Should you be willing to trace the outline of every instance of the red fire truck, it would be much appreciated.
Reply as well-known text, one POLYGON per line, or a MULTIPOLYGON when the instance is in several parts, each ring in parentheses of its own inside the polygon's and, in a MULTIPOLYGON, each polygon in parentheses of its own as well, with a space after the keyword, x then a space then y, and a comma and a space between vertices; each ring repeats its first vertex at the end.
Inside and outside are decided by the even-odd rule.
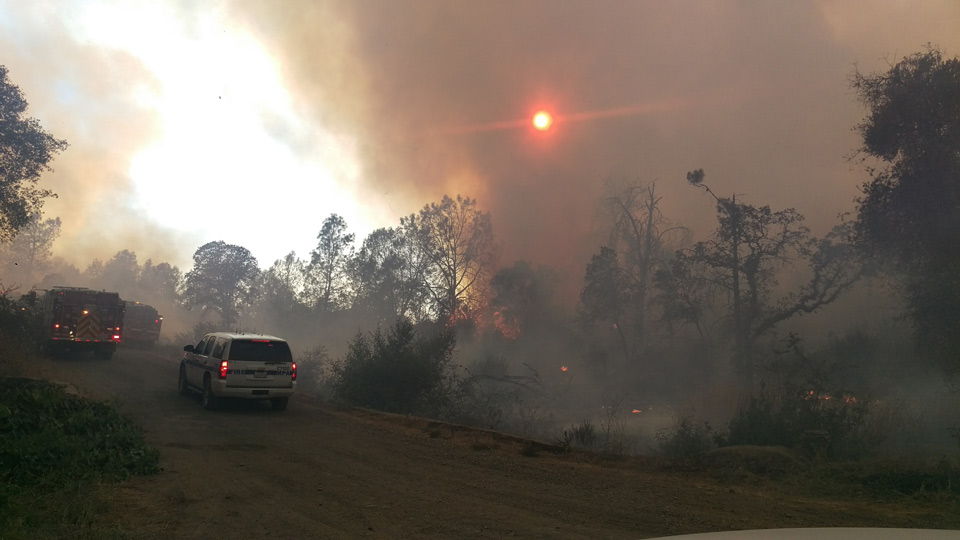
POLYGON ((139 302, 125 301, 125 307, 123 327, 124 344, 145 348, 151 348, 159 339, 163 318, 154 307, 139 302))
POLYGON ((44 349, 52 353, 92 351, 99 358, 110 359, 120 341, 123 324, 124 306, 117 292, 99 291, 81 287, 62 287, 58 286, 46 291, 41 306, 42 335, 44 349))

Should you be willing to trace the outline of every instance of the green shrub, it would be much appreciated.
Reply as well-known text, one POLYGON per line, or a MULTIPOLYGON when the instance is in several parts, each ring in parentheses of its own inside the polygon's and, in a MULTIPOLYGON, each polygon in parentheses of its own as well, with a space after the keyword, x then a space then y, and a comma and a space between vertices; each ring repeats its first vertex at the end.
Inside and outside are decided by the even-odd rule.
POLYGON ((122 416, 109 403, 92 401, 64 393, 60 387, 44 381, 4 377, 0 382, 0 438, 5 442, 0 448, 0 482, 18 485, 56 483, 59 479, 122 480, 133 474, 156 473, 159 453, 145 444, 142 429, 122 416))
POLYGON ((772 445, 803 449, 807 441, 806 436, 812 433, 822 434, 826 444, 827 458, 862 458, 881 441, 868 437, 864 428, 868 410, 866 402, 851 399, 842 395, 828 396, 794 389, 779 396, 764 394, 751 400, 749 406, 739 412, 728 424, 728 432, 717 437, 720 446, 739 445, 772 445))
POLYGON ((36 527, 72 527, 75 523, 59 523, 62 516, 70 515, 76 506, 86 500, 95 483, 121 481, 131 476, 158 472, 159 452, 145 444, 142 429, 123 417, 108 403, 91 401, 67 394, 58 386, 48 382, 33 379, 0 377, 0 504, 0 530, 9 530, 11 538, 31 538, 36 536, 36 527), (45 503, 38 507, 37 500, 45 503))
POLYGON ((675 427, 671 430, 662 430, 657 433, 656 438, 658 442, 658 446, 662 454, 669 457, 691 457, 699 455, 714 448, 714 433, 708 422, 696 420, 692 414, 683 414, 675 419, 675 427))
POLYGON ((387 333, 378 328, 368 336, 359 332, 350 345, 346 357, 333 367, 333 396, 346 404, 373 408, 390 412, 438 416, 451 405, 457 386, 450 372, 453 347, 456 341, 454 331, 444 328, 429 336, 419 336, 409 320, 401 317, 387 333))
POLYGON ((17 375, 22 372, 22 364, 26 362, 32 352, 38 350, 40 342, 38 315, 32 306, 36 304, 36 292, 31 292, 16 301, 11 298, 11 291, 4 289, 0 282, 0 374, 17 375))

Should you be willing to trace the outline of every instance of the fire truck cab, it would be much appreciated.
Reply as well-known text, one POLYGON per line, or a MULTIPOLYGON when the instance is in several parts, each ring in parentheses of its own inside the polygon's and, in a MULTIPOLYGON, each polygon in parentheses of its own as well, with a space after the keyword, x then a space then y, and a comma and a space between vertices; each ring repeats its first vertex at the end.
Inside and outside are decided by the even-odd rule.
POLYGON ((57 286, 47 291, 41 304, 42 345, 45 351, 53 353, 92 351, 97 358, 110 359, 121 339, 124 309, 118 293, 114 292, 101 291, 80 287, 61 287, 57 286))

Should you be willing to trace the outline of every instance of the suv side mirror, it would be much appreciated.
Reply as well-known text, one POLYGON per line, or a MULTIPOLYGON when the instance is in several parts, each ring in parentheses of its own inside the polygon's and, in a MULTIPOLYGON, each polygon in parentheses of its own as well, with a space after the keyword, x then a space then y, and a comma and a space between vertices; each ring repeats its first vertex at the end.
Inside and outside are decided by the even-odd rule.
POLYGON ((195 353, 195 350, 193 345, 185 345, 183 348, 184 351, 187 352, 191 353, 195 353))

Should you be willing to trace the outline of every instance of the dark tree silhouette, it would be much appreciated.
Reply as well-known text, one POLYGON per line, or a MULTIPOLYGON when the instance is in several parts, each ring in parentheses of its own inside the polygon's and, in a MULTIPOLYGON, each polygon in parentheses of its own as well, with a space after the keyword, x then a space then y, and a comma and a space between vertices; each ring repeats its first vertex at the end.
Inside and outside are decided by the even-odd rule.
POLYGON ((251 303, 255 295, 254 288, 260 273, 255 257, 245 248, 220 241, 214 241, 206 244, 197 249, 193 257, 194 268, 186 274, 182 299, 185 306, 189 308, 200 307, 206 312, 213 311, 220 315, 222 323, 228 327, 235 325, 239 320, 241 308, 251 303))
POLYGON ((32 215, 41 211, 43 199, 55 196, 50 190, 38 189, 36 185, 42 173, 50 169, 49 164, 55 155, 68 147, 67 142, 56 138, 44 131, 37 120, 25 116, 28 104, 18 86, 9 81, 7 67, 0 65, 0 242, 10 241, 21 229, 29 224, 32 215))
POLYGON ((864 140, 858 156, 879 160, 879 166, 867 165, 872 180, 862 186, 862 195, 858 200, 857 239, 868 251, 889 263, 889 267, 900 275, 918 343, 927 355, 941 360, 948 373, 960 374, 960 59, 944 59, 940 51, 930 47, 925 51, 905 58, 885 72, 866 75, 856 72, 851 83, 861 102, 869 108, 869 116, 856 128, 864 140))
POLYGON ((346 285, 346 266, 353 254, 354 233, 348 233, 346 221, 338 214, 331 214, 323 223, 318 239, 318 245, 311 253, 311 260, 307 270, 309 277, 307 285, 314 305, 320 312, 329 313, 341 308, 347 296, 346 285))
POLYGON ((687 174, 690 183, 707 191, 717 202, 718 227, 712 237, 678 253, 677 275, 703 281, 728 299, 728 326, 733 342, 733 358, 744 400, 752 396, 755 370, 755 350, 758 340, 782 322, 799 314, 812 312, 834 300, 860 278, 863 267, 849 241, 850 225, 840 225, 821 240, 813 238, 803 223, 804 217, 793 209, 774 211, 768 206, 759 207, 745 204, 734 197, 726 198, 717 197, 703 181, 704 174, 702 169, 687 174), (780 295, 776 289, 778 270, 804 260, 810 265, 811 279, 796 291, 780 295))
POLYGON ((402 226, 410 231, 429 264, 427 280, 438 318, 453 321, 469 317, 470 311, 480 306, 485 300, 487 281, 492 273, 499 253, 499 248, 495 241, 490 214, 479 211, 475 200, 458 196, 455 200, 446 195, 439 204, 434 203, 426 206, 418 213, 402 220, 402 226))

